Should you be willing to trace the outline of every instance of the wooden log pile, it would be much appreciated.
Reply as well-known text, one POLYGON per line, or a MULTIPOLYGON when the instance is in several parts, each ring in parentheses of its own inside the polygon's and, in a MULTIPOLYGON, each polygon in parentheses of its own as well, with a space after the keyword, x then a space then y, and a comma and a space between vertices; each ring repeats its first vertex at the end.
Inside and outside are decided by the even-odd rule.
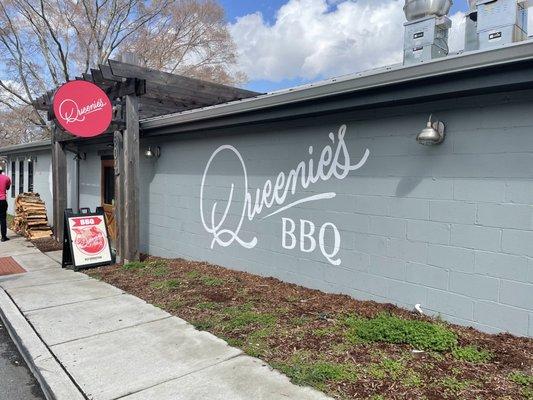
POLYGON ((19 234, 33 240, 41 238, 49 237, 53 234, 48 223, 45 203, 41 199, 39 193, 24 193, 19 195, 18 195, 15 201, 15 210, 16 214, 13 221, 12 229, 19 234))

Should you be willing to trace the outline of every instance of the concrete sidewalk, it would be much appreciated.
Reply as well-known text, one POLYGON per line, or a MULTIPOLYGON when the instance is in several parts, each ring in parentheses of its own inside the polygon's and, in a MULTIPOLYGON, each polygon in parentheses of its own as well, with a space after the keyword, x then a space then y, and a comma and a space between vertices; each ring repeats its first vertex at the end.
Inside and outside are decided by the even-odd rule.
POLYGON ((0 277, 0 314, 48 397, 63 400, 91 399, 158 400, 272 400, 279 399, 326 400, 326 395, 311 389, 295 386, 283 375, 271 369, 260 360, 243 355, 241 350, 228 346, 224 341, 206 332, 197 331, 190 324, 112 286, 93 279, 84 274, 61 269, 56 254, 47 255, 40 252, 22 238, 16 238, 0 245, 0 257, 12 256, 28 273, 0 277))

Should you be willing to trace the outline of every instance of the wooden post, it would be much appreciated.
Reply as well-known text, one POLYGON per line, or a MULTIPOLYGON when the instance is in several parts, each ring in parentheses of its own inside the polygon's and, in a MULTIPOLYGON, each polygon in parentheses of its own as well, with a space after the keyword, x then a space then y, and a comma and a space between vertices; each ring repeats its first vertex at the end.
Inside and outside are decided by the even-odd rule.
POLYGON ((123 147, 123 135, 121 131, 114 131, 114 145, 115 189, 115 203, 114 208, 115 212, 116 236, 116 262, 120 264, 124 258, 124 238, 123 234, 124 226, 124 186, 123 182, 124 172, 123 147))
MULTIPOLYGON (((125 96, 125 111, 126 129, 123 136, 123 165, 124 171, 122 180, 124 193, 123 206, 123 228, 122 232, 123 248, 123 261, 127 262, 139 260, 139 243, 140 237, 139 228, 140 211, 139 198, 139 181, 140 169, 139 165, 140 157, 139 124, 139 101, 137 96, 134 94, 125 96)), ((133 64, 138 64, 136 56, 130 53, 123 55, 123 61, 133 64)))
POLYGON ((58 139, 59 133, 59 128, 55 126, 53 127, 52 148, 52 164, 53 200, 53 225, 54 235, 57 241, 62 244, 64 232, 64 211, 67 206, 67 168, 66 151, 64 147, 58 139))

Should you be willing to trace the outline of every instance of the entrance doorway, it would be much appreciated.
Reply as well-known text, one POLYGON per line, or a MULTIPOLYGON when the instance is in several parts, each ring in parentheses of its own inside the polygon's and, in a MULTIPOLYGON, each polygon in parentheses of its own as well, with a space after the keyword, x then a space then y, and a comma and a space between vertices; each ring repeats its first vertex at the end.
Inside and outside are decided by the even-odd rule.
POLYGON ((115 214, 115 182, 114 159, 105 157, 107 158, 102 158, 101 179, 101 203, 104 210, 108 231, 110 236, 111 244, 114 247, 116 243, 117 236, 117 232, 115 214))

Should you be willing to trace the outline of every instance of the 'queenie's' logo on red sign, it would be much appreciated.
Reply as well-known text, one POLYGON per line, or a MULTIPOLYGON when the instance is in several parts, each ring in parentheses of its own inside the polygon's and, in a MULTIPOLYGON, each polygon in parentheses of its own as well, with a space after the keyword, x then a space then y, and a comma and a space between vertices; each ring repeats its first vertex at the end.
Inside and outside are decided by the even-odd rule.
POLYGON ((110 100, 104 91, 94 84, 86 81, 79 80, 66 83, 58 89, 54 97, 53 105, 54 113, 58 122, 64 130, 74 135, 82 137, 91 137, 99 135, 107 130, 111 122, 112 116, 112 105, 110 100))

